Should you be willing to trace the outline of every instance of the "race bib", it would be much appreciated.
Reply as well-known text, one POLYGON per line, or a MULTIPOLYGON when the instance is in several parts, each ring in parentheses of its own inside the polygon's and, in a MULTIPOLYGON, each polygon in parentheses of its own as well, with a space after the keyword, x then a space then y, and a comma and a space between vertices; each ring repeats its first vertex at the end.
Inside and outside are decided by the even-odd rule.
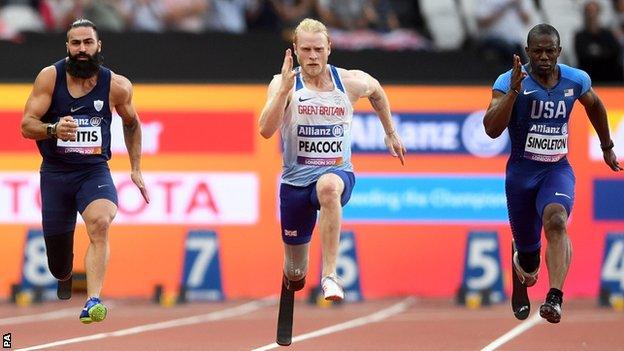
POLYGON ((344 129, 342 125, 337 124, 335 125, 297 125, 297 163, 302 165, 323 166, 333 166, 343 164, 344 134, 344 129))
POLYGON ((568 151, 568 134, 558 135, 548 135, 536 133, 528 133, 525 146, 524 157, 535 161, 548 162, 556 162, 565 157, 568 151))
POLYGON ((100 126, 94 127, 81 127, 79 126, 77 130, 76 139, 75 141, 64 141, 60 139, 57 139, 57 151, 61 153, 98 154, 102 154, 102 132, 100 126))

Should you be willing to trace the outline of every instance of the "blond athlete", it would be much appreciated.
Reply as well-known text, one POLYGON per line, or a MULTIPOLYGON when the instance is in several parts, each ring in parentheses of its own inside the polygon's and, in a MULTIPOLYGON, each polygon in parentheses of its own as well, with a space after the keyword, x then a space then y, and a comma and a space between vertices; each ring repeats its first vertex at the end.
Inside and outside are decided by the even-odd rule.
POLYGON ((404 163, 405 148, 392 123, 388 99, 379 82, 364 71, 340 69, 328 64, 328 58, 331 52, 331 42, 325 25, 313 19, 305 19, 296 27, 293 47, 299 66, 294 70, 291 49, 286 50, 280 75, 275 75, 268 88, 268 97, 259 121, 260 132, 263 137, 271 138, 279 128, 283 143, 283 170, 280 189, 280 209, 282 237, 285 244, 284 277, 283 284, 290 291, 303 289, 308 268, 309 244, 319 210, 319 225, 323 257, 321 286, 326 300, 342 300, 345 294, 336 274, 336 263, 341 226, 342 208, 349 200, 355 181, 351 159, 351 138, 350 131, 353 113, 353 105, 362 97, 367 97, 380 119, 386 133, 385 141, 390 153, 404 163))

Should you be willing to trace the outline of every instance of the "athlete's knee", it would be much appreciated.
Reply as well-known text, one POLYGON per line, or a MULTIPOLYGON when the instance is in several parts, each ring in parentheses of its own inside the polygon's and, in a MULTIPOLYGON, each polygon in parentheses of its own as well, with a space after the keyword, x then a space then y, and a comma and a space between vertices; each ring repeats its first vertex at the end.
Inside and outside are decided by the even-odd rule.
POLYGON ((544 227, 547 237, 560 234, 565 232, 567 224, 567 216, 565 211, 557 211, 548 215, 544 223, 544 227))
POLYGON ((99 241, 106 240, 107 234, 109 229, 112 222, 112 218, 107 215, 100 215, 90 218, 87 222, 87 226, 89 234, 91 241, 99 241))
POLYGON ((530 252, 522 252, 518 251, 518 260, 521 267, 525 272, 531 273, 536 272, 540 265, 540 248, 536 251, 530 252))
POLYGON ((322 179, 317 183, 317 195, 321 206, 326 206, 338 203, 340 202, 341 193, 342 191, 340 182, 336 179, 330 178, 322 179))
POLYGON ((68 278, 71 274, 73 267, 73 231, 61 234, 44 236, 49 269, 52 274, 56 279, 63 280, 68 278))

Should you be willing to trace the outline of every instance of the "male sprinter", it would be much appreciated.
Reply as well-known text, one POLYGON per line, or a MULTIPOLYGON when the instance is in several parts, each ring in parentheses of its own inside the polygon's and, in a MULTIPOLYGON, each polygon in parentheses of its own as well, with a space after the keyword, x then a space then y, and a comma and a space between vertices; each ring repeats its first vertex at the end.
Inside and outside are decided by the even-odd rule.
POLYGON ((132 102, 132 85, 128 79, 102 66, 101 45, 95 25, 88 20, 79 19, 72 23, 67 33, 66 45, 68 56, 42 70, 35 80, 32 91, 26 103, 21 128, 23 137, 35 139, 43 159, 41 170, 42 223, 50 271, 59 281, 57 293, 60 299, 70 299, 73 262, 73 239, 76 222, 76 211, 80 212, 85 223, 90 241, 85 258, 88 299, 79 317, 82 323, 100 322, 106 317, 107 309, 99 299, 109 255, 108 230, 117 210, 117 195, 107 162, 110 157, 112 109, 116 110, 123 120, 124 137, 131 163, 131 177, 147 203, 149 199, 143 180, 140 167, 141 147, 141 130, 138 116, 132 102))
POLYGON ((575 101, 580 101, 599 137, 605 163, 614 171, 622 170, 613 151, 614 144, 610 137, 605 107, 597 94, 592 90, 590 78, 584 71, 557 63, 561 50, 559 34, 555 28, 547 24, 538 24, 528 32, 526 52, 530 62, 522 67, 519 56, 514 56, 513 68, 498 77, 493 87, 492 99, 484 118, 484 124, 487 134, 493 138, 497 137, 508 127, 511 139, 512 149, 506 171, 506 193, 509 218, 515 245, 513 254, 512 265, 516 273, 512 298, 512 309, 518 319, 528 318, 530 307, 526 289, 537 282, 540 261, 542 225, 548 243, 545 256, 549 277, 550 289, 540 309, 540 315, 551 323, 557 323, 561 320, 563 296, 562 290, 571 260, 572 251, 567 232, 567 221, 573 206, 575 177, 567 158, 569 117, 575 101))
POLYGON ((342 208, 349 200, 355 181, 351 159, 351 147, 350 132, 354 102, 363 97, 367 97, 378 115, 386 133, 385 141, 392 155, 399 158, 403 165, 405 149, 397 132, 392 123, 388 99, 379 82, 368 74, 358 70, 347 70, 328 65, 331 45, 325 24, 312 19, 305 19, 296 27, 293 48, 300 66, 293 70, 293 60, 290 49, 286 50, 280 75, 275 75, 268 88, 268 97, 259 121, 259 129, 262 137, 269 138, 279 129, 283 142, 283 170, 280 189, 281 232, 285 250, 283 290, 293 292, 303 288, 308 267, 308 256, 309 246, 318 211, 323 260, 321 285, 325 299, 335 301, 343 299, 344 293, 336 273, 336 264, 341 226, 342 208))

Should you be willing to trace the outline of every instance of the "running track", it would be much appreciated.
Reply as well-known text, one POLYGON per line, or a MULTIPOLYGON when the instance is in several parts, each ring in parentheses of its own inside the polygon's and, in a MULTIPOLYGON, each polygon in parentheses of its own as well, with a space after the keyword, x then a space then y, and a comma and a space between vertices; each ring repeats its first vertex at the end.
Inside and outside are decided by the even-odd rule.
POLYGON ((83 298, 77 295, 68 302, 51 302, 29 307, 19 307, 6 303, 0 303, 0 333, 12 333, 12 350, 142 350, 285 350, 440 350, 549 350, 624 350, 624 313, 598 307, 595 300, 565 301, 563 321, 557 325, 551 325, 534 314, 523 322, 514 320, 507 303, 473 310, 458 306, 449 300, 410 298, 383 299, 326 308, 307 305, 304 301, 297 301, 295 309, 294 339, 291 347, 279 347, 274 343, 277 308, 275 296, 258 300, 230 301, 219 303, 195 303, 166 308, 140 300, 105 300, 110 306, 108 320, 98 324, 82 325, 77 318, 83 298))

